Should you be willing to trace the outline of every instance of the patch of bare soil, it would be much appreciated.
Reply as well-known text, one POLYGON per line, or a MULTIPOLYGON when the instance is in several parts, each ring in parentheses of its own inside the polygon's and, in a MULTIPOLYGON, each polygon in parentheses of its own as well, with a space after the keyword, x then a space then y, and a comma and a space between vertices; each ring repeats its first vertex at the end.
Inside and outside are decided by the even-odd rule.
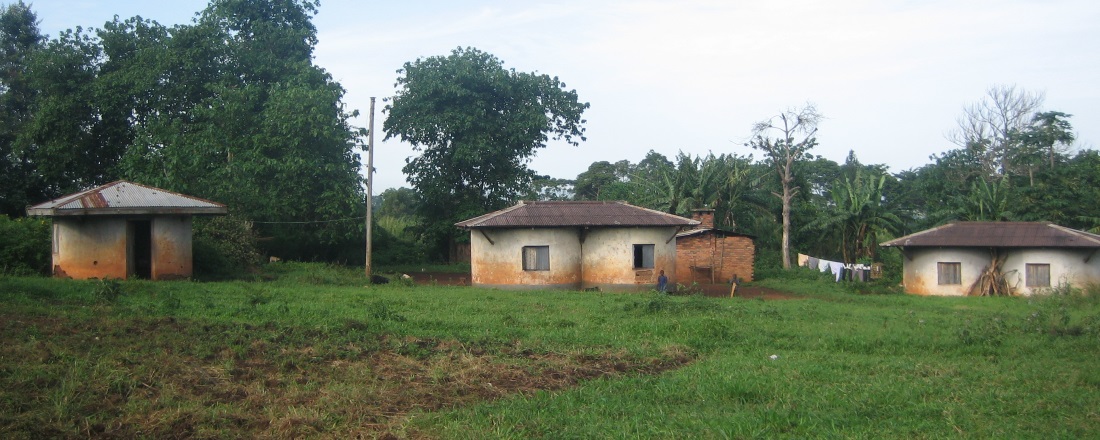
POLYGON ((117 320, 106 318, 79 320, 0 315, 0 339, 21 342, 0 346, 0 357, 17 377, 39 379, 10 381, 0 395, 19 406, 0 405, 10 417, 0 419, 0 432, 15 433, 15 437, 176 438, 230 436, 248 438, 377 438, 418 437, 418 433, 404 431, 409 414, 451 408, 514 395, 567 388, 589 379, 633 375, 657 374, 693 362, 693 355, 675 346, 648 358, 621 352, 590 353, 534 351, 518 342, 473 344, 456 341, 377 335, 335 345, 326 342, 333 335, 267 325, 258 326, 191 323, 170 318, 117 320), (58 420, 50 395, 68 376, 77 377, 63 412, 69 416, 58 420), (73 365, 95 364, 94 371, 72 372, 73 365))
POLYGON ((414 272, 407 274, 412 277, 417 284, 431 285, 433 284, 437 285, 460 286, 464 285, 469 286, 471 277, 469 273, 426 272, 414 272))

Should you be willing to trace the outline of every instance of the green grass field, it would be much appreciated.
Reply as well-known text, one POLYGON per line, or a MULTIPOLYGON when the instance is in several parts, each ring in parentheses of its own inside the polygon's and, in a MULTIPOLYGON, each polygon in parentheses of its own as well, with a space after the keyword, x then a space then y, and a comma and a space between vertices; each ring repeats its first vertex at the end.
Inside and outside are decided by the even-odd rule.
POLYGON ((772 301, 704 297, 580 292, 509 292, 445 286, 365 285, 357 269, 289 263, 268 267, 256 282, 112 282, 0 277, 0 438, 352 438, 359 437, 440 438, 1099 438, 1100 427, 1100 291, 1034 298, 937 298, 857 294, 835 284, 799 276, 759 284, 803 295, 804 299, 772 301))

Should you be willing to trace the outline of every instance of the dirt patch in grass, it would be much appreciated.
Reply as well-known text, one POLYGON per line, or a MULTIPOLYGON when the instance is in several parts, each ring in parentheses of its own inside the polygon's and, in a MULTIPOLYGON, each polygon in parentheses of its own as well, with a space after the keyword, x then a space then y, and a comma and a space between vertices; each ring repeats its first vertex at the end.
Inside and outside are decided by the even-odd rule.
POLYGON ((442 285, 455 286, 470 285, 471 277, 469 273, 426 272, 411 272, 409 274, 417 284, 426 285, 435 284, 442 285))
POLYGON ((173 319, 116 319, 101 317, 78 321, 54 318, 0 315, 0 339, 10 342, 0 346, 0 389, 0 436, 21 438, 66 437, 124 438, 313 437, 338 438, 407 436, 403 426, 410 414, 444 409, 543 390, 560 390, 590 379, 657 373, 683 366, 694 359, 687 350, 673 347, 647 358, 623 352, 552 352, 533 350, 517 342, 480 344, 375 334, 352 327, 325 332, 273 326, 191 324, 173 319))

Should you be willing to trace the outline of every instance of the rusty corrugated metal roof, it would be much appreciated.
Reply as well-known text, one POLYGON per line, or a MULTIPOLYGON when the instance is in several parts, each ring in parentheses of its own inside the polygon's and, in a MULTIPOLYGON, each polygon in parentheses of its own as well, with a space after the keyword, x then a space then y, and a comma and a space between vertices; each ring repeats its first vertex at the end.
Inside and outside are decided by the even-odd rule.
POLYGON ((521 202, 517 205, 454 224, 462 229, 488 228, 535 227, 590 226, 692 226, 700 222, 671 214, 631 205, 624 202, 600 201, 538 201, 536 202, 521 202))
POLYGON ((912 247, 1073 247, 1082 248, 1100 248, 1100 235, 1072 229, 1045 222, 956 222, 923 231, 882 243, 881 246, 912 247))
POLYGON ((100 215, 140 214, 207 214, 218 215, 227 213, 226 206, 218 203, 161 189, 120 180, 94 188, 28 207, 27 214, 33 216, 100 215))

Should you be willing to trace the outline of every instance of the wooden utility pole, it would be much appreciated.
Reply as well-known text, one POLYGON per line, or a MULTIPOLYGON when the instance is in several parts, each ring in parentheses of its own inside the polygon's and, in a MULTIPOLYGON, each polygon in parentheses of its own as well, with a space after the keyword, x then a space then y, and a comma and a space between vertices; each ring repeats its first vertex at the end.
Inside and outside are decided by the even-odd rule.
POLYGON ((374 142, 374 130, 375 97, 370 97, 370 107, 368 137, 367 183, 366 206, 366 241, 365 274, 368 280, 372 277, 372 216, 373 194, 372 188, 373 164, 374 142))

